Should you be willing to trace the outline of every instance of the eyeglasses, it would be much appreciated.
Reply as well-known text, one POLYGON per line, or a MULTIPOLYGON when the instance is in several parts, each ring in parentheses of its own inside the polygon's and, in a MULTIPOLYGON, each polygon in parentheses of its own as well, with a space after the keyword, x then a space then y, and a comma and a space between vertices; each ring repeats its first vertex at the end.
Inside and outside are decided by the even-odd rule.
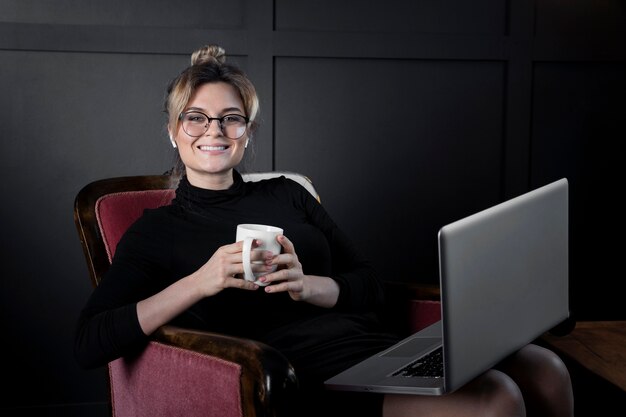
POLYGON ((218 121, 220 129, 223 135, 230 139, 238 139, 242 137, 246 130, 249 119, 244 116, 236 114, 228 114, 218 118, 210 117, 203 113, 198 111, 188 111, 180 114, 179 119, 182 123, 183 130, 189 135, 193 137, 198 137, 204 135, 208 130, 211 122, 214 120, 218 121))

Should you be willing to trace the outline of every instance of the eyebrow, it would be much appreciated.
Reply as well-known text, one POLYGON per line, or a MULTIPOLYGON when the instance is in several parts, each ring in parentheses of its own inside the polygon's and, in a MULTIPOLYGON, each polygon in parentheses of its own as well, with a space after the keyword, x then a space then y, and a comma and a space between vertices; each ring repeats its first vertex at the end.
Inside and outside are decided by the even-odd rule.
MULTIPOLYGON (((228 113, 233 112, 245 113, 240 109, 236 107, 229 107, 221 110, 220 114, 224 114, 228 113)), ((198 107, 190 107, 185 111, 197 111, 201 112, 206 113, 206 110, 198 107)))

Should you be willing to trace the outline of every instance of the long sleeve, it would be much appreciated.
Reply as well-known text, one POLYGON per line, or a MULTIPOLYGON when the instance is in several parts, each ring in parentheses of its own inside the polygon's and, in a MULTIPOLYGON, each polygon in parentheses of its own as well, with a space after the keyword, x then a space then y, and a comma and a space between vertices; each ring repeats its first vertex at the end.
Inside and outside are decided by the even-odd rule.
POLYGON ((153 216, 145 216, 129 229, 119 243, 114 261, 98 287, 94 290, 80 314, 76 326, 74 352, 77 361, 83 368, 93 368, 104 365, 112 360, 130 353, 138 351, 144 347, 148 339, 141 329, 137 314, 136 305, 138 301, 155 293, 167 285, 163 278, 168 268, 167 243, 155 233, 153 216))

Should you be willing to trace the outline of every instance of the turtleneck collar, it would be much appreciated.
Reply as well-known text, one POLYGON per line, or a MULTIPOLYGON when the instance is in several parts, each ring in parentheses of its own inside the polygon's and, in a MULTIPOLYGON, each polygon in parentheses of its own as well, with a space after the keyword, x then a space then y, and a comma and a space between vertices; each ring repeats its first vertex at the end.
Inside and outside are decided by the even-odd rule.
POLYGON ((202 208, 217 204, 221 204, 236 199, 244 194, 244 182, 242 177, 238 171, 233 170, 233 184, 227 190, 214 190, 197 187, 191 184, 188 180, 186 174, 180 179, 173 204, 189 209, 195 212, 203 212, 202 208))

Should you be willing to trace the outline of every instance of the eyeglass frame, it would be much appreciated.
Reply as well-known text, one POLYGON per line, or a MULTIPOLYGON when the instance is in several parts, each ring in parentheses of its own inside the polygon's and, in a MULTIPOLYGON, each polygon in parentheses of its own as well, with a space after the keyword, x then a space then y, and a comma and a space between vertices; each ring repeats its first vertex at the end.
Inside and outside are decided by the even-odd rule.
POLYGON ((209 129, 212 121, 214 120, 218 121, 219 128, 222 133, 227 138, 233 140, 237 140, 243 137, 248 129, 248 125, 250 121, 249 117, 241 115, 242 114, 232 113, 226 114, 220 117, 210 117, 205 113, 201 111, 197 110, 190 110, 188 111, 184 111, 180 113, 178 119, 181 123, 181 126, 186 134, 192 137, 199 137, 205 134, 209 129), (203 133, 199 135, 191 135, 185 130, 184 125, 183 116, 192 113, 197 113, 201 114, 206 117, 207 121, 206 127, 203 133), (225 135, 225 131, 223 125, 224 119, 229 116, 235 116, 243 118, 245 121, 245 128, 240 136, 235 138, 232 138, 225 135))

